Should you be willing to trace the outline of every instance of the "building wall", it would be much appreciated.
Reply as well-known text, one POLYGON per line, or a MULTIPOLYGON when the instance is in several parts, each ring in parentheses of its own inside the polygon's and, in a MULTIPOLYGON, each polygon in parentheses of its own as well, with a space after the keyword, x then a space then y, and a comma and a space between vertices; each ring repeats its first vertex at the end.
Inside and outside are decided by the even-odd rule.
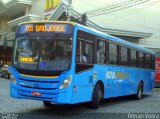
POLYGON ((11 47, 3 48, 5 47, 0 47, 0 61, 4 61, 2 62, 9 64, 11 63, 11 59, 12 55, 11 56, 12 50, 12 48, 11 47))
POLYGON ((44 16, 45 2, 45 0, 33 0, 33 3, 31 7, 30 8, 29 13, 30 13, 41 16, 43 20, 44 16))
POLYGON ((12 28, 7 25, 7 22, 11 20, 11 17, 0 16, 0 31, 11 32, 12 30, 12 28))
POLYGON ((45 0, 45 4, 44 15, 44 19, 47 20, 54 11, 56 8, 61 2, 61 0, 45 0))

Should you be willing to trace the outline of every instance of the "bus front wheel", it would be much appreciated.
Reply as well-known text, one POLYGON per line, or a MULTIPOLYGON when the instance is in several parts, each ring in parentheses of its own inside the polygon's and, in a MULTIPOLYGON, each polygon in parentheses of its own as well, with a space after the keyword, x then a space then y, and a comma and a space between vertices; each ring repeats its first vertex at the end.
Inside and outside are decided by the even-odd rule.
POLYGON ((140 100, 142 98, 143 92, 143 86, 141 82, 140 82, 138 86, 137 93, 135 95, 135 99, 140 100))
POLYGON ((98 84, 96 84, 94 88, 92 96, 92 100, 89 104, 89 107, 93 109, 98 109, 101 96, 99 95, 101 94, 100 89, 100 85, 98 84))
POLYGON ((50 107, 51 106, 51 102, 45 101, 43 101, 44 106, 46 107, 50 107))

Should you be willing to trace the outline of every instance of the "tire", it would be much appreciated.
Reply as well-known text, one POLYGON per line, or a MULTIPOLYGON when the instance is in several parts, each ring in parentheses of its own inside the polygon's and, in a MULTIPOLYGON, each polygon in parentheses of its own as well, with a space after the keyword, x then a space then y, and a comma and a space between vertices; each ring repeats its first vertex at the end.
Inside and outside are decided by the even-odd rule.
POLYGON ((94 88, 92 96, 92 100, 89 104, 89 107, 93 109, 98 109, 101 96, 100 95, 100 85, 98 84, 96 84, 94 88))
POLYGON ((7 79, 9 79, 9 74, 6 74, 5 77, 7 79))
POLYGON ((51 107, 51 102, 45 101, 43 101, 44 106, 47 107, 51 107))
POLYGON ((0 75, 3 79, 4 77, 3 73, 2 72, 0 75))
POLYGON ((6 73, 5 76, 6 80, 8 77, 6 73))
POLYGON ((138 86, 137 92, 134 96, 136 100, 140 100, 142 98, 143 92, 143 86, 141 82, 140 82, 138 86))

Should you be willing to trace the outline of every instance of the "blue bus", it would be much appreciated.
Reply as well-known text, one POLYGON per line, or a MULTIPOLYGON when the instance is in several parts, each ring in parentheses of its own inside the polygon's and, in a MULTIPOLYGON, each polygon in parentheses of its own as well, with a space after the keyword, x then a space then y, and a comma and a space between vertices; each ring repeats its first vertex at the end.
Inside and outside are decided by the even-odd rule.
POLYGON ((45 106, 50 106, 52 103, 57 104, 73 104, 87 102, 92 109, 98 109, 100 100, 108 98, 128 95, 132 95, 139 100, 142 96, 144 92, 152 91, 154 86, 155 74, 155 52, 132 43, 125 41, 121 39, 98 31, 73 22, 59 21, 40 21, 36 22, 27 22, 19 24, 16 33, 12 64, 10 68, 11 73, 10 94, 14 98, 38 100, 42 100, 45 106))

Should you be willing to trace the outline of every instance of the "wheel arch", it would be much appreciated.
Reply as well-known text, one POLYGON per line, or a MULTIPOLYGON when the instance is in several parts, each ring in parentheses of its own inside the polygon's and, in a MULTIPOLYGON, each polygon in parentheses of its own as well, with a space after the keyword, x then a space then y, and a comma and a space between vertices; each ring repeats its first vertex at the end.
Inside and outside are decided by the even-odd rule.
POLYGON ((103 81, 99 80, 100 81, 97 81, 96 85, 99 84, 100 86, 101 94, 101 98, 104 98, 104 85, 103 81))
POLYGON ((142 86, 142 92, 144 89, 144 81, 142 80, 140 80, 139 85, 141 82, 142 86))

